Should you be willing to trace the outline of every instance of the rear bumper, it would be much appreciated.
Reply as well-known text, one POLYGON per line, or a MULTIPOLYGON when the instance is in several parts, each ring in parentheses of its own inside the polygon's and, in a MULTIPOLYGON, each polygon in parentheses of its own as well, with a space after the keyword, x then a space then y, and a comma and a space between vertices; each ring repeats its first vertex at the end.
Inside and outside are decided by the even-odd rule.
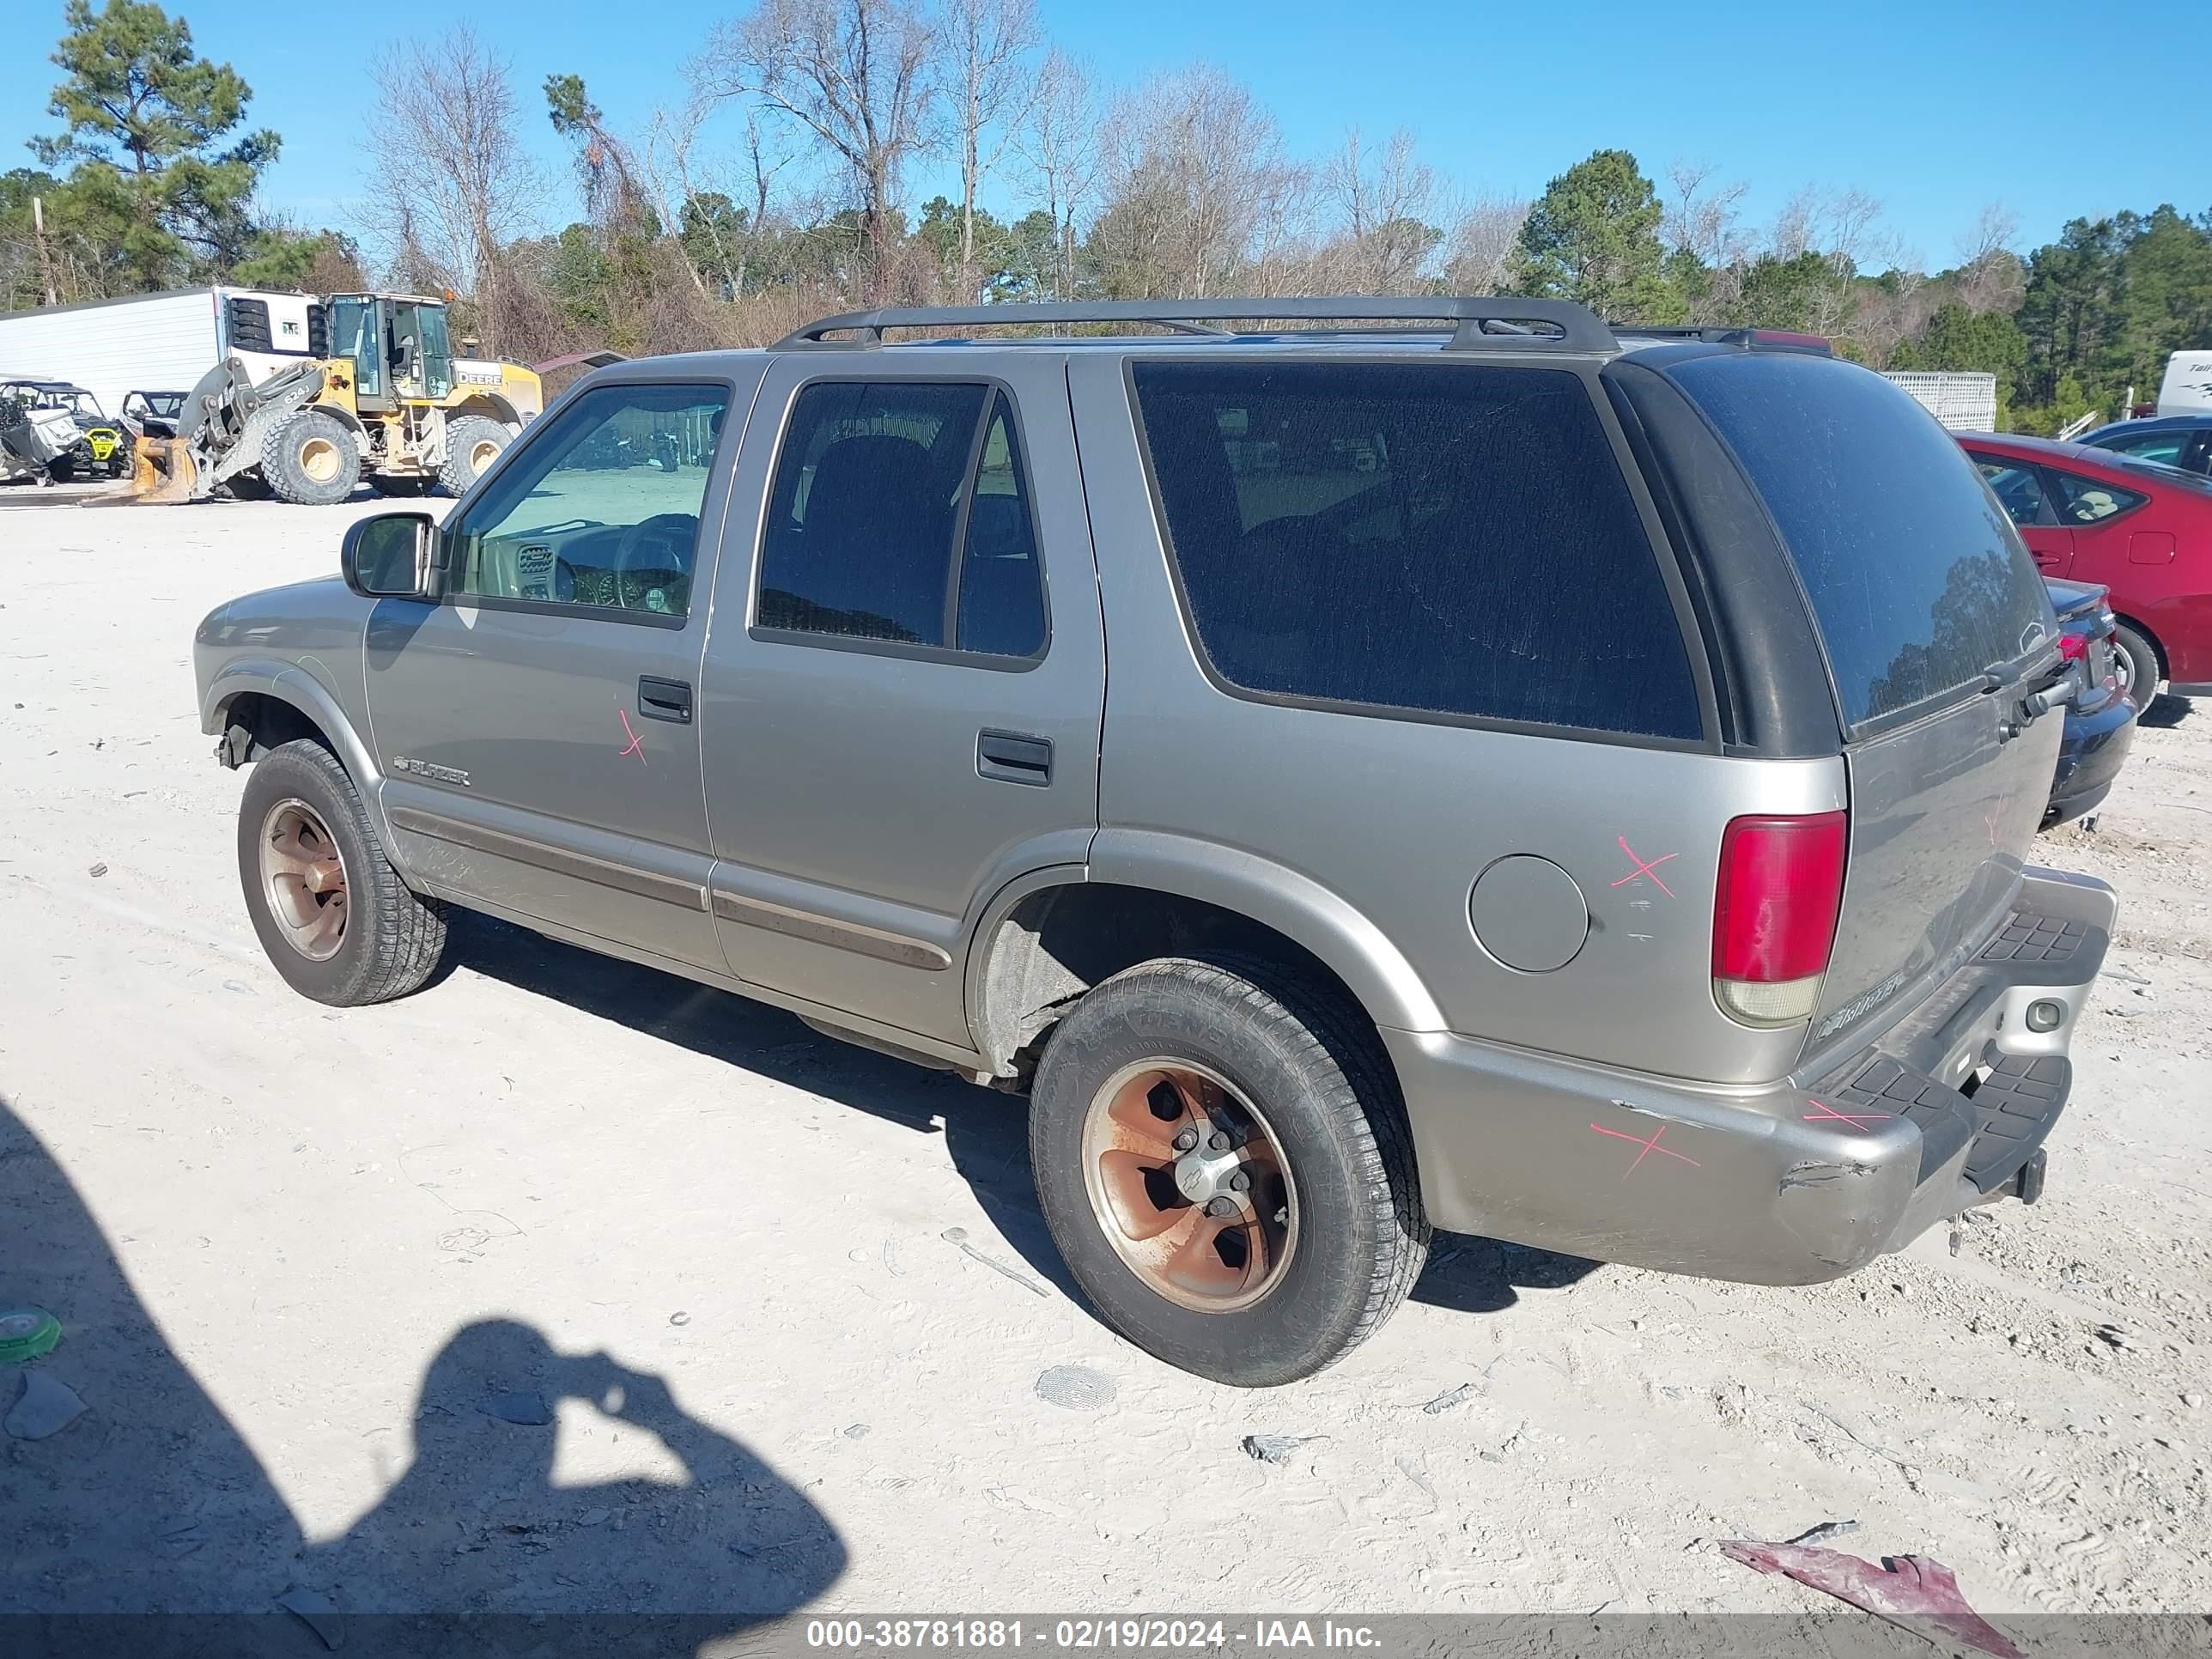
POLYGON ((1942 1217, 2040 1186, 2039 1149, 2070 1094, 2069 1039, 2105 955, 2117 907, 2111 888, 2087 878, 2030 869, 2006 928, 1873 1046, 1773 1085, 1724 1088, 1593 1066, 1446 1033, 1382 1031, 1405 1092, 1428 1214, 1437 1226, 1605 1261, 1751 1283, 1798 1284, 1836 1278, 1905 1244, 1942 1217), (2040 1002, 2057 1011, 2050 1030, 2031 1030, 2027 1010, 2040 1002))
POLYGON ((2094 808, 2107 795, 2131 747, 2136 724, 2136 708, 2126 697, 2115 696, 2094 713, 2069 715, 2067 720, 2051 795, 2042 825, 2045 830, 2079 817, 2094 808))

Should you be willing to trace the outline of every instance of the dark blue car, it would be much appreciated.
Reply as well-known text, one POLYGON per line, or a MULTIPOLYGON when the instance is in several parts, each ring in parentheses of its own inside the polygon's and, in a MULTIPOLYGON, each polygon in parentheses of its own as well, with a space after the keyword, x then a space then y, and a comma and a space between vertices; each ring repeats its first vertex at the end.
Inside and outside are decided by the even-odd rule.
POLYGON ((2129 420, 2107 424, 2081 437, 2080 442, 2116 452, 2133 459, 2159 463, 2199 474, 2212 474, 2212 410, 2203 413, 2129 420))
POLYGON ((2095 808, 2107 795, 2130 747, 2138 709, 2116 672, 2115 618, 2104 586, 2045 578, 2063 635, 2081 644, 2065 648, 2086 661, 2088 690, 2067 707, 2063 736, 2051 795, 2041 827, 2045 830, 2080 817, 2095 808))

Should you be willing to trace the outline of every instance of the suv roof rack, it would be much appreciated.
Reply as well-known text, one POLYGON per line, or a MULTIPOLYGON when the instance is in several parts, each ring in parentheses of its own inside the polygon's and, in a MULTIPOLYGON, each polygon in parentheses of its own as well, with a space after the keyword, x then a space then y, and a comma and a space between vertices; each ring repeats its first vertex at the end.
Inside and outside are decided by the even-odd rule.
POLYGON ((885 329, 949 326, 1144 323, 1183 333, 1220 338, 1233 337, 1220 322, 1288 320, 1331 322, 1431 320, 1455 325, 1445 349, 1539 346, 1583 351, 1612 351, 1619 346, 1612 329, 1586 307, 1570 301, 1541 299, 1433 295, 1408 297, 1245 298, 1027 303, 948 307, 884 307, 830 316, 800 328, 776 343, 775 349, 828 348, 865 349, 882 346, 885 329), (857 340, 831 340, 834 333, 856 333, 857 340))
POLYGON ((1825 337, 1805 332, 1753 327, 1717 325, 1650 326, 1616 321, 1608 324, 1617 332, 1636 337, 1737 345, 1799 351, 1812 355, 1833 356, 1832 343, 1825 337))

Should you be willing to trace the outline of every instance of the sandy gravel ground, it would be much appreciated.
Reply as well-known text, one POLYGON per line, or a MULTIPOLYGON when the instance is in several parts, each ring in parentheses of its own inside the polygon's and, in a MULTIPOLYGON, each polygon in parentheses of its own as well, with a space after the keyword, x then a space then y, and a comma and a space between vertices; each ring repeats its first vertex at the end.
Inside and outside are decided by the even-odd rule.
POLYGON ((0 510, 0 1305, 38 1302, 70 1327, 40 1371, 86 1408, 51 1438, 0 1437, 0 1601, 20 1607, 259 1607, 299 1586, 345 1607, 1805 1611, 1833 1604, 1723 1559, 1712 1540, 1787 1537, 1824 1520, 1861 1522, 1843 1548, 1936 1556, 1990 1613, 2212 1607, 2212 1365, 2211 709, 2163 700, 2094 828, 2046 836, 2047 858, 2117 884, 2126 930, 2075 1052, 2080 1079, 2039 1206, 2004 1206, 1840 1284, 1795 1291, 1708 1284, 1446 1237, 1413 1301, 1376 1340, 1311 1383, 1260 1395, 1219 1389, 1155 1364, 1111 1336, 1069 1292, 1030 1200, 1018 1103, 816 1036, 788 1017, 482 921, 457 927, 451 975, 405 1002, 341 1014, 291 995, 261 958, 240 904, 232 849, 239 778, 216 766, 194 713, 189 638, 203 611, 235 592, 331 570, 339 528, 360 506, 325 511, 256 504, 113 511, 37 503, 0 510), (1281 1464, 1246 1455, 1250 1434, 1304 1437, 1281 1464))

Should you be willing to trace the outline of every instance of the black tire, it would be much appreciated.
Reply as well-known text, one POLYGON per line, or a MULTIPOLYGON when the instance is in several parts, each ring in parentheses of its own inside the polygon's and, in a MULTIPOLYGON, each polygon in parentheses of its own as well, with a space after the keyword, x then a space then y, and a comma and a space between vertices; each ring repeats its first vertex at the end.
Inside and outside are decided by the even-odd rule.
POLYGON ((410 890, 384 855, 354 781, 330 750, 310 738, 280 744, 252 766, 241 799, 238 833, 238 865, 249 915, 270 963, 295 992, 337 1007, 359 1006, 391 1000, 416 990, 437 968, 447 932, 441 903, 410 890), (272 815, 289 803, 303 804, 319 817, 340 859, 348 915, 335 954, 317 961, 295 946, 274 908, 262 872, 262 843, 272 815))
POLYGON ((480 416, 465 416, 449 422, 447 430, 447 455, 439 471, 439 482, 448 494, 457 497, 464 494, 510 441, 512 435, 501 422, 480 416))
POLYGON ((307 409, 271 430, 264 440, 260 472, 274 495, 285 501, 303 505, 331 505, 347 499, 359 482, 362 459, 358 439, 342 420, 323 410, 307 409))
POLYGON ((2137 629, 2123 622, 2116 627, 2114 645, 2124 661, 2123 665, 2130 677, 2127 690, 2139 708, 2147 708, 2156 697, 2158 685, 2163 675, 2155 647, 2137 629))
POLYGON ((1364 1017, 1274 968, 1236 959, 1166 958, 1144 963, 1097 985, 1057 1025, 1042 1057, 1031 1096, 1030 1152, 1042 1212, 1069 1269, 1107 1323, 1137 1346, 1170 1364, 1218 1382, 1247 1388, 1285 1384, 1322 1370, 1379 1328, 1409 1291, 1425 1260, 1429 1238, 1401 1095, 1387 1056, 1364 1017), (1085 1126, 1093 1102, 1113 1079, 1157 1056, 1196 1063, 1241 1091, 1265 1119, 1297 1191, 1297 1237, 1278 1279, 1253 1303, 1225 1311, 1200 1310, 1170 1299, 1126 1262, 1093 1201, 1084 1167, 1085 1126))

